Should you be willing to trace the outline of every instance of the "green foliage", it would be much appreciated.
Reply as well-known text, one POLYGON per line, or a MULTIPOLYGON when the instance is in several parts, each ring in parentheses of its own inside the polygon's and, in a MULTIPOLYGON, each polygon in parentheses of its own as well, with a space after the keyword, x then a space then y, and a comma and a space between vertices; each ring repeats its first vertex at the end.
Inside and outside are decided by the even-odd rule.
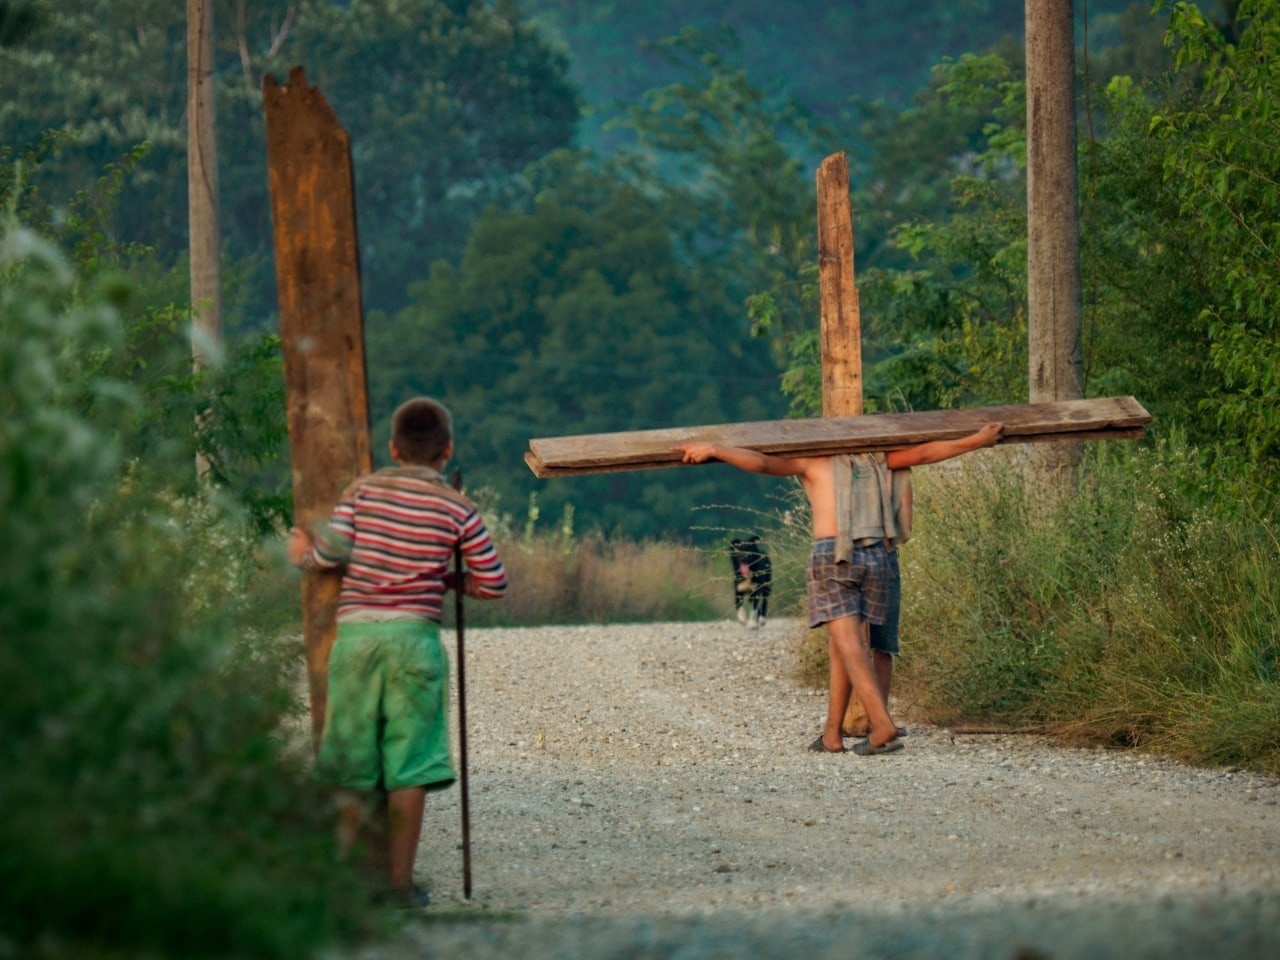
POLYGON ((91 281, 81 282, 51 244, 20 228, 0 240, 0 650, 0 759, 8 773, 0 781, 0 915, 5 950, 48 956, 295 956, 336 937, 373 931, 365 882, 335 865, 327 816, 287 735, 298 707, 292 691, 298 652, 269 639, 272 620, 257 603, 278 604, 281 597, 265 589, 261 557, 239 514, 212 499, 181 497, 128 469, 116 429, 142 406, 138 391, 96 368, 93 357, 121 348, 120 292, 91 281))
POLYGON ((16 152, 9 146, 0 145, 0 208, 11 218, 17 218, 73 254, 82 276, 95 278, 107 271, 119 271, 136 266, 148 257, 148 248, 141 244, 122 243, 115 238, 111 228, 112 212, 119 206, 122 193, 150 152, 150 144, 137 144, 124 155, 106 164, 103 171, 72 186, 63 183, 63 193, 57 200, 51 199, 39 186, 46 168, 55 164, 74 141, 72 134, 59 130, 48 130, 33 143, 16 152))
POLYGON ((186 494, 194 494, 201 482, 194 467, 199 453, 209 469, 203 480, 235 498, 261 532, 278 529, 291 520, 292 502, 283 455, 287 438, 282 359, 279 338, 273 335, 231 335, 229 342, 210 345, 208 366, 196 371, 192 362, 189 315, 177 306, 148 307, 131 297, 121 305, 126 325, 126 340, 114 349, 99 351, 92 356, 93 374, 132 384, 140 402, 134 416, 119 426, 117 433, 128 459, 155 481, 186 494))
MULTIPOLYGON (((1003 55, 991 54, 944 62, 935 71, 934 82, 911 109, 892 115, 882 107, 866 107, 864 131, 873 152, 855 181, 854 209, 870 211, 859 219, 858 234, 868 227, 858 251, 866 410, 925 409, 1012 402, 1025 395, 1026 353, 1025 137, 1022 69, 1003 55), (948 183, 949 191, 940 196, 939 183, 948 183)), ((813 416, 821 412, 820 345, 814 330, 797 327, 785 343, 790 359, 783 383, 796 413, 813 416)), ((816 277, 812 270, 801 274, 801 303, 814 302, 816 277)), ((754 315, 763 322, 777 300, 771 292, 753 300, 754 315)))
POLYGON ((1273 4, 1240 4, 1233 24, 1211 26, 1196 7, 1174 6, 1166 41, 1177 54, 1176 70, 1158 83, 1137 84, 1127 77, 1115 78, 1104 93, 1109 136, 1089 146, 1082 160, 1086 215, 1084 273, 1092 301, 1085 313, 1096 347, 1092 380, 1147 398, 1156 417, 1183 425, 1194 442, 1223 460, 1211 473, 1218 484, 1266 483, 1275 470, 1277 442, 1275 359, 1277 348, 1274 222, 1279 218, 1270 158, 1279 144, 1269 116, 1271 93, 1278 79, 1273 61, 1280 46, 1280 18, 1273 4))
MULTIPOLYGON (((352 138, 360 226, 362 275, 366 304, 394 310, 405 303, 407 287, 425 277, 427 265, 441 258, 457 262, 473 221, 526 165, 571 142, 579 112, 578 94, 566 78, 568 63, 520 16, 515 4, 468 0, 358 0, 346 8, 333 3, 313 3, 283 51, 292 63, 306 64, 309 80, 323 91, 352 138)), ((271 62, 285 64, 279 54, 271 62)))
POLYGON ((1252 460, 1274 460, 1280 452, 1280 380, 1274 360, 1280 348, 1280 187, 1273 172, 1280 136, 1273 119, 1275 91, 1280 84, 1280 10, 1274 4, 1245 0, 1236 8, 1236 21, 1241 27, 1237 43, 1229 44, 1193 5, 1174 4, 1168 42, 1177 48, 1177 67, 1203 70, 1203 85, 1197 96, 1150 116, 1150 130, 1164 150, 1163 173, 1182 223, 1212 245, 1210 296, 1203 303, 1196 319, 1208 337, 1211 367, 1217 379, 1200 405, 1214 410, 1218 427, 1252 460))
POLYGON ((42 164, 36 184, 53 210, 67 205, 67 196, 95 180, 101 171, 142 143, 151 144, 146 161, 124 195, 128 201, 116 207, 106 229, 119 241, 148 243, 168 252, 184 248, 185 212, 185 135, 181 127, 185 89, 185 29, 183 5, 172 0, 141 0, 109 4, 103 0, 74 0, 44 6, 43 22, 20 43, 0 50, 0 144, 32 143, 53 129, 64 133, 60 151, 42 164))
MULTIPOLYGON (((785 332, 807 324, 794 297, 796 275, 815 258, 812 184, 797 156, 815 156, 832 132, 814 127, 807 112, 796 102, 769 94, 748 80, 734 36, 723 31, 710 37, 689 28, 654 45, 666 61, 681 72, 678 82, 647 91, 615 124, 636 136, 640 158, 649 165, 640 175, 648 190, 661 195, 681 253, 722 286, 736 308, 752 290, 773 289, 777 302, 776 324, 785 332)), ((752 333, 765 332, 765 326, 757 315, 752 333)))
POLYGON ((721 292, 679 259, 673 245, 665 207, 639 187, 564 154, 531 171, 531 196, 527 211, 489 214, 478 223, 458 270, 438 262, 428 280, 414 290, 414 304, 391 319, 371 315, 367 327, 375 421, 381 423, 405 396, 423 394, 441 397, 456 415, 457 460, 470 482, 495 489, 504 504, 525 503, 534 491, 547 516, 557 516, 571 501, 583 527, 641 537, 686 526, 691 506, 709 502, 740 502, 756 488, 748 478, 712 468, 681 474, 628 473, 549 482, 535 479, 521 461, 530 437, 606 432, 769 418, 778 404, 766 348, 734 337, 721 292))
MULTIPOLYGON (((352 137, 365 300, 375 306, 396 308, 432 259, 459 256, 470 221, 523 165, 572 140, 578 113, 577 94, 565 78, 567 64, 510 5, 474 0, 257 0, 253 3, 215 0, 215 74, 221 222, 227 254, 248 277, 239 302, 223 300, 229 314, 244 308, 255 325, 274 312, 264 123, 260 88, 263 74, 273 73, 283 82, 292 66, 303 65, 352 137)), ((46 130, 66 130, 70 143, 41 175, 40 185, 58 205, 63 184, 84 184, 115 159, 145 141, 151 150, 111 214, 110 229, 119 241, 146 243, 169 265, 186 249, 185 6, 180 0, 61 0, 23 42, 0 50, 0 144, 35 142, 46 130)))
POLYGON ((955 471, 920 472, 917 482, 917 535, 904 550, 903 695, 918 715, 934 720, 1048 724, 1071 738, 1098 743, 1137 745, 1199 762, 1236 763, 1258 769, 1280 770, 1280 677, 1274 614, 1280 609, 1280 552, 1273 496, 1242 518, 1236 503, 1220 500, 1206 474, 1204 460, 1179 437, 1147 449, 1124 445, 1091 445, 1079 498, 1052 512, 1035 504, 1009 462, 981 471, 976 460, 955 471))
POLYGON ((31 176, 67 146, 69 135, 55 130, 15 156, 0 147, 0 206, 12 220, 24 222, 58 247, 70 251, 76 267, 74 282, 59 293, 59 305, 78 305, 91 289, 109 295, 123 322, 124 334, 120 342, 101 346, 84 359, 91 376, 133 385, 138 402, 131 415, 111 426, 126 459, 157 475, 168 487, 192 493, 196 483, 194 464, 198 451, 210 466, 209 479, 245 505, 259 530, 277 527, 292 513, 287 476, 278 464, 286 440, 281 352, 277 337, 228 329, 222 343, 206 345, 210 361, 204 370, 193 369, 189 317, 184 306, 188 285, 183 263, 173 270, 162 266, 151 249, 140 243, 122 243, 113 236, 110 225, 125 189, 149 151, 145 144, 111 165, 92 185, 76 189, 64 184, 64 203, 52 204, 31 176))
MULTIPOLYGON (((616 128, 608 129, 607 121, 640 99, 646 90, 669 83, 679 76, 646 45, 689 27, 705 33, 727 27, 741 39, 742 65, 755 86, 801 102, 825 122, 839 122, 851 96, 903 106, 913 92, 928 81, 930 66, 945 57, 986 50, 1007 38, 1020 38, 1024 27, 1023 8, 1017 4, 990 0, 909 0, 889 8, 870 0, 814 0, 790 15, 771 0, 651 0, 645 3, 589 2, 585 0, 524 0, 520 7, 571 51, 573 78, 586 97, 585 144, 605 151, 618 145, 616 128)), ((1078 36, 1083 34, 1085 15, 1113 36, 1126 37, 1110 18, 1131 5, 1130 0, 1095 0, 1076 6, 1078 36)), ((847 139, 836 148, 856 149, 857 142, 847 139)), ((1145 13, 1150 3, 1132 3, 1145 13)))
MULTIPOLYGON (((1085 296, 1084 365, 1087 395, 1135 394, 1151 407, 1161 431, 1177 424, 1189 431, 1192 441, 1226 459, 1214 480, 1232 486, 1239 475, 1264 484, 1274 468, 1280 431, 1280 383, 1275 374, 1277 296, 1274 225, 1280 218, 1270 160, 1280 146, 1270 116, 1280 38, 1280 18, 1274 5, 1245 3, 1228 26, 1210 23, 1193 5, 1175 5, 1168 19, 1168 44, 1177 52, 1172 74, 1140 85, 1125 75, 1108 79, 1095 109, 1102 136, 1081 142, 1082 222, 1085 296)), ((913 108, 893 116, 872 112, 867 134, 874 149, 863 205, 884 211, 888 247, 870 250, 871 266, 860 273, 868 409, 942 407, 1016 401, 1025 395, 1025 258, 1023 88, 1020 68, 1005 55, 963 56, 938 68, 934 84, 913 108), (929 190, 945 174, 938 157, 950 158, 951 195, 945 206, 929 190), (907 159, 930 135, 941 148, 911 164, 907 159)), ((783 381, 798 412, 815 413, 819 404, 817 340, 803 332, 789 347, 791 365, 783 381)), ((767 294, 754 301, 758 313, 774 308, 767 294)))
POLYGON ((861 124, 856 137, 864 144, 852 180, 856 217, 857 261, 860 273, 873 268, 904 268, 919 256, 904 245, 891 242, 893 231, 903 224, 946 221, 956 212, 960 193, 955 186, 956 177, 1006 179, 1010 191, 1018 188, 1017 172, 1023 165, 1023 51, 1007 41, 992 51, 941 59, 932 69, 928 84, 916 92, 909 106, 901 108, 863 98, 854 100, 861 124))

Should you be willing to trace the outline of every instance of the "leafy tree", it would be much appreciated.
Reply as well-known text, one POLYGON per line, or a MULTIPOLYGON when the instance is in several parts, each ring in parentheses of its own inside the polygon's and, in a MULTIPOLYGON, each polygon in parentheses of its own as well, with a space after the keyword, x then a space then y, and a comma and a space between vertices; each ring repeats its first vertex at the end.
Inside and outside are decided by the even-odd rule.
MULTIPOLYGON (((881 105, 865 105, 864 135, 871 147, 852 172, 857 271, 863 331, 864 399, 867 410, 920 409, 1014 401, 1025 396, 1025 145, 1022 73, 1018 63, 996 52, 941 63, 929 88, 918 95, 914 107, 894 115, 881 105)), ((789 366, 783 381, 794 412, 813 417, 821 412, 820 344, 816 322, 783 333, 789 366)), ((767 325, 776 309, 776 293, 764 288, 752 300, 753 315, 767 325)), ((798 300, 809 306, 816 301, 816 269, 808 266, 800 273, 798 300)))
MULTIPOLYGON (((572 139, 578 112, 577 94, 565 78, 566 65, 508 1, 494 5, 481 0, 256 0, 215 0, 215 72, 218 88, 220 211, 227 252, 247 275, 239 307, 260 318, 274 311, 271 241, 260 86, 264 72, 283 76, 298 63, 320 87, 352 135, 367 301, 392 308, 404 303, 405 289, 437 257, 457 258, 469 223, 486 199, 525 164, 572 139)), ((144 242, 170 261, 186 249, 185 10, 184 0, 67 0, 48 9, 45 22, 19 45, 0 49, 0 143, 30 143, 52 128, 68 130, 73 136, 41 175, 40 185, 57 203, 59 183, 85 184, 109 163, 145 140, 151 150, 126 188, 109 224, 112 235, 125 242, 144 242)))
POLYGON ((1016 401, 1026 396, 1026 260, 1024 84, 1018 53, 966 55, 938 66, 932 86, 916 107, 870 141, 878 148, 860 206, 890 211, 897 222, 885 232, 889 247, 909 256, 910 267, 895 269, 890 251, 880 252, 863 276, 868 408, 902 407, 922 409, 1016 401), (901 144, 924 143, 931 133, 947 148, 948 164, 929 161, 934 173, 922 176, 907 161, 901 144), (936 183, 950 176, 946 199, 935 195, 936 183))
MULTIPOLYGON (((685 80, 651 91, 620 121, 636 135, 637 146, 600 165, 565 153, 527 171, 526 201, 509 215, 494 211, 478 224, 458 270, 437 263, 427 284, 415 291, 416 304, 387 325, 375 314, 367 322, 371 378, 378 385, 375 407, 385 415, 406 392, 443 392, 468 432, 459 448, 485 475, 506 474, 493 482, 510 510, 536 491, 544 516, 573 503, 579 522, 633 535, 681 531, 690 524, 690 505, 759 503, 768 485, 713 470, 683 476, 630 474, 562 481, 534 481, 516 459, 532 437, 775 418, 782 414, 775 365, 766 340, 753 340, 745 300, 752 288, 773 283, 781 289, 813 255, 813 190, 791 150, 816 151, 817 136, 803 110, 752 87, 737 62, 731 34, 708 38, 690 31, 663 43, 663 50, 686 74, 685 80), (429 340, 444 347, 439 358, 405 357, 404 343, 429 340)), ((699 518, 699 525, 732 524, 732 515, 699 518)), ((788 322, 799 323, 798 305, 787 301, 788 322)))
POLYGON ((428 265, 438 259, 458 260, 472 221, 525 165, 571 142, 578 118, 579 96, 568 80, 564 54, 552 49, 510 0, 355 0, 347 10, 331 3, 317 3, 299 21, 289 46, 271 62, 305 63, 309 80, 323 91, 352 137, 366 303, 391 310, 404 304, 408 285, 425 277, 428 265))
POLYGON ((185 250, 185 136, 181 128, 185 98, 185 24, 182 0, 129 0, 123 3, 71 0, 47 7, 42 24, 20 44, 0 50, 0 144, 34 143, 49 130, 64 130, 70 135, 58 153, 43 165, 37 182, 53 205, 67 202, 61 183, 73 184, 72 190, 96 179, 98 172, 145 141, 152 147, 122 194, 127 198, 105 226, 111 236, 127 241, 145 241, 164 251, 185 250))
MULTIPOLYGON (((911 94, 928 82, 930 67, 944 58, 985 51, 1007 38, 1021 38, 1024 24, 1023 5, 999 0, 907 0, 890 8, 873 0, 815 0, 793 11, 770 0, 651 0, 642 4, 582 0, 523 0, 522 7, 572 52, 572 76, 588 98, 583 143, 608 152, 627 141, 613 128, 600 129, 603 121, 622 113, 648 90, 678 80, 681 72, 658 58, 646 45, 689 28, 706 33, 725 26, 741 38, 741 63, 754 85, 805 104, 822 122, 841 123, 850 95, 900 108, 909 103, 911 94)), ((1082 34, 1086 13, 1093 21, 1124 10, 1132 0, 1094 0, 1076 6, 1082 34)), ((853 151, 859 145, 850 139, 840 145, 853 151)), ((1135 5, 1145 10, 1151 5, 1140 0, 1135 5)))
POLYGON ((233 327, 205 369, 192 370, 189 333, 188 284, 184 262, 168 268, 143 244, 122 244, 113 239, 108 227, 123 190, 147 154, 142 146, 112 165, 89 187, 66 186, 65 204, 52 204, 30 178, 71 135, 55 131, 16 156, 0 148, 0 208, 21 219, 38 235, 72 254, 77 279, 60 293, 60 306, 73 307, 93 288, 115 289, 123 336, 109 348, 97 349, 83 361, 95 376, 130 384, 139 400, 131 416, 111 425, 126 458, 181 492, 191 492, 195 480, 191 467, 197 452, 210 464, 210 479, 245 505, 260 528, 274 527, 289 515, 288 474, 278 465, 285 439, 283 380, 278 337, 233 327), (190 425, 198 420, 202 428, 194 433, 190 425))
MULTIPOLYGON (((1248 459, 1241 476, 1265 477, 1274 465, 1277 446, 1275 241, 1267 224, 1279 222, 1270 159, 1278 145, 1268 120, 1280 39, 1280 19, 1269 4, 1242 3, 1230 23, 1214 22, 1188 3, 1171 7, 1166 41, 1178 56, 1170 74, 1140 84, 1128 77, 1111 78, 1097 105, 1097 135, 1081 143, 1086 394, 1134 393, 1152 409, 1160 432, 1181 424, 1195 444, 1248 459)), ((984 117, 976 148, 956 158, 952 211, 897 224, 890 241, 915 261, 906 269, 872 269, 861 274, 863 313, 869 344, 868 390, 883 404, 928 407, 987 402, 1016 402, 1022 394, 1024 248, 1023 244, 1021 90, 1017 65, 994 57, 964 58, 940 68, 936 96, 983 108, 970 116, 984 117)), ((801 410, 816 409, 816 340, 800 336, 795 342, 787 382, 801 410)), ((916 118, 908 111, 899 120, 908 127, 916 118)))
POLYGON ((640 537, 719 522, 690 512, 693 506, 743 503, 759 489, 739 476, 713 471, 627 473, 560 481, 535 480, 520 459, 531 437, 608 432, 768 418, 779 415, 776 384, 764 345, 734 337, 721 292, 676 255, 663 204, 610 169, 596 170, 582 158, 564 153, 531 170, 531 199, 523 210, 490 213, 477 224, 459 268, 438 261, 429 279, 414 290, 414 303, 391 319, 371 315, 367 328, 376 417, 382 421, 405 395, 422 392, 445 400, 458 419, 458 460, 471 484, 497 490, 504 509, 520 511, 535 493, 542 515, 555 519, 571 503, 579 524, 640 537))
MULTIPOLYGON (((715 273, 738 304, 753 290, 769 285, 785 292, 801 268, 815 257, 814 188, 801 158, 821 158, 833 132, 815 125, 797 102, 770 95, 750 82, 740 63, 738 39, 728 30, 709 36, 690 28, 654 46, 683 76, 678 82, 650 90, 617 123, 635 134, 637 155, 624 154, 636 176, 665 198, 678 245, 688 259, 715 273)), ((783 296, 780 313, 785 325, 800 324, 795 302, 783 296)))
POLYGON ((1193 4, 1173 4, 1167 42, 1177 53, 1178 82, 1150 91, 1119 81, 1110 88, 1118 133, 1102 152, 1106 164, 1099 187, 1118 221, 1102 262, 1129 298, 1143 329, 1186 378, 1179 385, 1209 422, 1195 440, 1218 439, 1221 449, 1237 451, 1263 471, 1273 465, 1280 450, 1280 388, 1275 361, 1280 340, 1276 317, 1280 294, 1277 254, 1280 192, 1271 173, 1280 139, 1269 118, 1274 91, 1280 81, 1280 13, 1273 4, 1244 0, 1229 27, 1213 23, 1193 4), (1121 199, 1126 188, 1147 201, 1141 205, 1121 199))

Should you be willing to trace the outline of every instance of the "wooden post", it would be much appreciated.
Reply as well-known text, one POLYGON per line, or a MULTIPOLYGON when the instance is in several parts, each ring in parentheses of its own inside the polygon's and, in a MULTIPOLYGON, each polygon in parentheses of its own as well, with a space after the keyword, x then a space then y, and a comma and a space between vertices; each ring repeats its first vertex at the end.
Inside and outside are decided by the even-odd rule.
MULTIPOLYGON (((296 523, 312 532, 323 524, 348 482, 372 470, 353 177, 348 136, 318 89, 307 85, 302 68, 294 68, 285 87, 268 74, 263 82, 269 176, 296 523)), ((319 744, 327 695, 327 662, 336 634, 336 600, 341 578, 336 574, 306 573, 302 585, 303 618, 314 746, 319 744)))
POLYGON ((863 411, 860 311, 859 300, 854 278, 853 239, 847 156, 841 152, 825 158, 817 173, 818 254, 821 310, 821 360, 823 395, 823 415, 829 417, 859 416, 863 411))
MULTIPOLYGON (((1033 403, 1074 400, 1083 397, 1076 115, 1072 0, 1026 0, 1026 64, 1029 401, 1033 403)), ((1033 457, 1038 480, 1029 487, 1047 495, 1049 504, 1074 493, 1082 445, 1068 442, 1042 446, 1033 457)))
MULTIPOLYGON (((218 193, 213 40, 213 0, 187 0, 187 71, 189 262, 193 367, 197 373, 206 368, 208 353, 221 343, 220 232, 217 205, 218 193)), ((197 478, 207 480, 210 464, 205 455, 197 450, 195 464, 197 478)), ((197 416, 193 426, 198 436, 204 428, 203 417, 197 416)))
MULTIPOLYGON (((863 411, 860 306, 854 276, 853 237, 847 156, 842 152, 825 158, 817 173, 818 215, 818 252, 821 312, 821 358, 824 417, 860 416, 863 411)), ((850 695, 842 726, 845 731, 857 730, 867 724, 867 714, 857 697, 850 695)))

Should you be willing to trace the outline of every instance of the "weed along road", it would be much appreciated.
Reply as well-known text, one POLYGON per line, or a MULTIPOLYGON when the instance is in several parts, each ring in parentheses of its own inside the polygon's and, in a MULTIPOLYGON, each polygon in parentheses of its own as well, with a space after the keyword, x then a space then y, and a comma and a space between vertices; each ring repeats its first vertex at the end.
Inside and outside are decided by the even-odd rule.
POLYGON ((776 620, 748 632, 735 622, 467 630, 474 899, 463 902, 457 790, 430 797, 417 870, 436 903, 377 956, 419 955, 484 957, 835 956, 973 956, 1262 957, 1280 954, 1280 780, 1239 771, 1199 769, 1129 752, 1056 747, 1040 736, 963 736, 913 722, 906 704, 897 707, 909 730, 905 751, 881 757, 806 752, 824 716, 825 691, 802 689, 790 676, 796 623, 776 620))

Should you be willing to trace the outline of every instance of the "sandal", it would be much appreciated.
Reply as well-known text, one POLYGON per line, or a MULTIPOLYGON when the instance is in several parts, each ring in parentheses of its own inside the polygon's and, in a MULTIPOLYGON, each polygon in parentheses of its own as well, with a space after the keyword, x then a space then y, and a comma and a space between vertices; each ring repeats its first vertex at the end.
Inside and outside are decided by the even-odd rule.
POLYGON ((871 743, 869 739, 863 740, 856 743, 853 748, 853 752, 860 756, 872 756, 902 750, 904 745, 899 737, 895 737, 878 746, 871 743))
MULTIPOLYGON (((842 734, 849 737, 866 738, 870 732, 870 726, 865 724, 861 724, 852 729, 842 729, 842 734)), ((901 737, 909 736, 907 728, 900 726, 896 726, 896 736, 901 737)))

